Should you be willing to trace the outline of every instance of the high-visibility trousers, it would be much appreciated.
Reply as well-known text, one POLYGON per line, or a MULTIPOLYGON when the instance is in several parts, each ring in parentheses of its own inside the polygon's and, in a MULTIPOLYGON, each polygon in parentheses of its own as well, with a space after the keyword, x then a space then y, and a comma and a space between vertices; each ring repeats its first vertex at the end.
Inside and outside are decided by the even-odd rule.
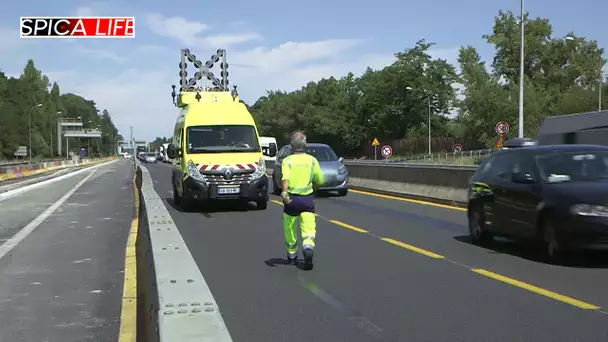
POLYGON ((292 201, 288 204, 284 205, 283 216, 285 240, 288 254, 292 257, 296 257, 298 246, 298 235, 297 233, 298 219, 301 219, 300 226, 303 249, 311 248, 312 250, 315 246, 316 226, 315 209, 313 195, 290 195, 292 201))

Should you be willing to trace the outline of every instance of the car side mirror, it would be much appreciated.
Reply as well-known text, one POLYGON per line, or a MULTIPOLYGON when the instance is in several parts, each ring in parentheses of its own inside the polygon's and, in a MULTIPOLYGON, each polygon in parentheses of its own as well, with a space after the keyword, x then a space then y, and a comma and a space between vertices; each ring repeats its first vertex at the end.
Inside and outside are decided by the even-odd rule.
POLYGON ((277 154, 277 145, 274 143, 270 143, 268 148, 263 148, 263 154, 266 156, 271 157, 275 157, 277 154))
POLYGON ((167 155, 170 159, 174 159, 178 157, 179 152, 177 148, 176 148, 174 144, 169 144, 167 148, 167 155))
POLYGON ((344 159, 343 157, 339 157, 338 161, 341 163, 343 163, 344 159))
POLYGON ((529 173, 515 173, 513 174, 512 175, 512 181, 513 183, 524 184, 534 184, 535 180, 533 176, 529 173))

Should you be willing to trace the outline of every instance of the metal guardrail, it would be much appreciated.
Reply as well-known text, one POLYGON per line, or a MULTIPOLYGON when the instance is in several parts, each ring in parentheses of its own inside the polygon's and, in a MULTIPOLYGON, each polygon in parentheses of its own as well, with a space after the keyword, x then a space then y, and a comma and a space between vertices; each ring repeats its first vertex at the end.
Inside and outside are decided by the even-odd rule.
POLYGON ((475 170, 479 167, 476 165, 469 165, 447 164, 428 164, 406 163, 389 162, 375 161, 368 161, 364 162, 348 160, 344 160, 344 165, 362 165, 369 166, 386 167, 409 168, 417 168, 438 169, 471 170, 475 170))

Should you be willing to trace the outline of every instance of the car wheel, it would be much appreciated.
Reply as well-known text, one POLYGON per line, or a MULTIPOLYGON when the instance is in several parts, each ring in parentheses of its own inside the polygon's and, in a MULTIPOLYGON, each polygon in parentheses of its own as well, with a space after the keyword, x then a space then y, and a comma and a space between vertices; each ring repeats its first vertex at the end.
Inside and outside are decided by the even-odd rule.
POLYGON ((186 196, 183 196, 181 200, 181 204, 180 206, 182 210, 182 211, 187 212, 193 211, 195 202, 191 199, 186 196))
POLYGON ((482 244, 492 239, 491 234, 486 231, 485 226, 485 222, 481 213, 477 210, 473 210, 469 215, 469 232, 472 243, 477 245, 482 244))
POLYGON ((182 199, 180 195, 179 195, 177 190, 174 184, 173 186, 173 201, 175 205, 181 206, 182 199))
POLYGON ((275 178, 273 176, 273 191, 272 191, 274 195, 280 195, 281 191, 281 187, 279 186, 277 186, 275 178))
POLYGON ((261 200, 263 201, 258 201, 256 202, 256 206, 258 210, 266 210, 268 205, 268 202, 265 200, 261 200))
POLYGON ((563 255, 564 251, 562 246, 557 237, 553 223, 550 220, 546 220, 543 224, 542 230, 543 234, 544 253, 549 261, 559 261, 563 255))
POLYGON ((343 189, 338 191, 338 195, 342 197, 346 196, 348 193, 348 189, 343 189))

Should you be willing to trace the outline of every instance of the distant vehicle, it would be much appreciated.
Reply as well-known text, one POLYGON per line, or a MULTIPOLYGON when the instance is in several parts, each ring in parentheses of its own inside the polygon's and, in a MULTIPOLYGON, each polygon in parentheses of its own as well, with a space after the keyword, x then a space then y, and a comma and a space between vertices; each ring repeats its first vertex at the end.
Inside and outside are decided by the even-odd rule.
MULTIPOLYGON (((307 153, 312 155, 317 158, 324 176, 325 183, 318 189, 318 192, 336 192, 341 196, 346 196, 348 192, 348 187, 349 181, 347 169, 343 163, 343 158, 337 156, 331 147, 325 144, 315 143, 309 143, 307 146, 307 153)), ((285 157, 292 153, 291 145, 285 145, 278 152, 273 170, 273 194, 280 194, 281 190, 281 179, 282 175, 281 168, 281 164, 285 157)))
POLYGON ((488 157, 472 178, 469 185, 468 204, 469 232, 473 243, 480 244, 496 236, 502 236, 519 239, 536 240, 543 245, 545 255, 550 259, 558 259, 567 250, 586 248, 608 248, 608 147, 595 145, 547 145, 543 146, 526 146, 512 149, 500 150, 488 157))
MULTIPOLYGON (((262 148, 262 149, 266 149, 269 150, 272 144, 273 145, 276 151, 277 147, 277 143, 275 138, 273 137, 267 137, 261 136, 260 139, 260 144, 262 148)), ((276 160, 276 156, 273 156, 273 157, 265 155, 264 158, 266 162, 270 161, 274 162, 276 160)))
POLYGON ((148 152, 143 155, 143 161, 147 163, 155 163, 157 162, 157 158, 156 154, 152 152, 148 152))

